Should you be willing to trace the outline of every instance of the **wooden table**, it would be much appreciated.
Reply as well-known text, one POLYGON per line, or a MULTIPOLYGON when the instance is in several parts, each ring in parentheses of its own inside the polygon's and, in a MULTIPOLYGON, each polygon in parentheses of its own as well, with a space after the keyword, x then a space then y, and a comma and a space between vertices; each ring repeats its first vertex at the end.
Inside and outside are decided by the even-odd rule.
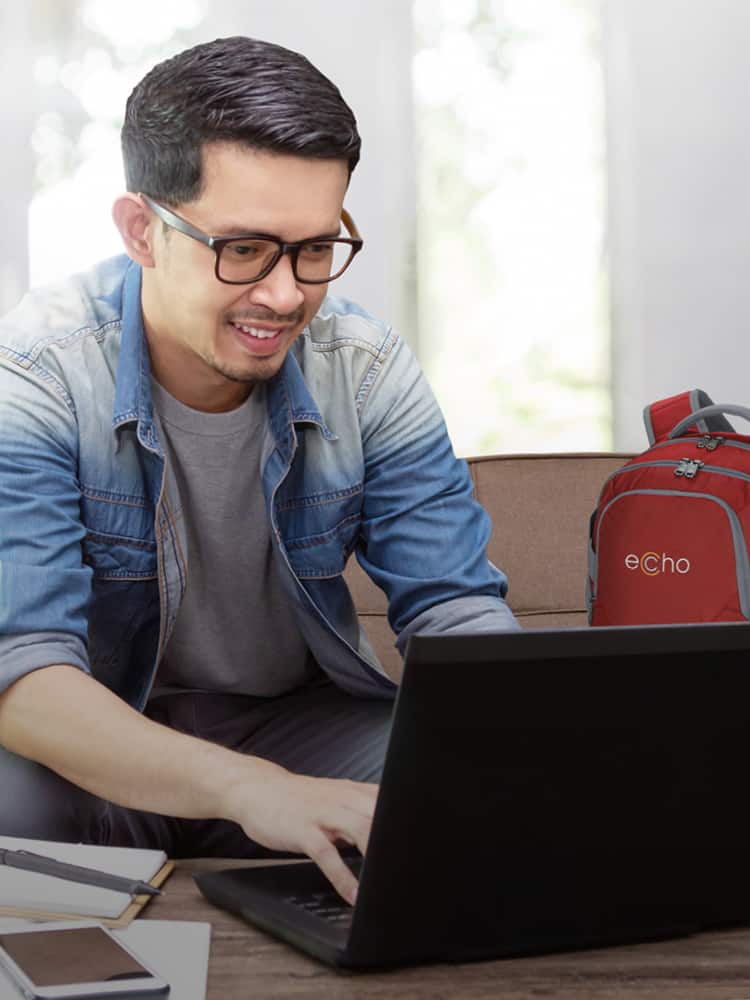
POLYGON ((283 997, 334 1000, 355 1000, 359 998, 387 998, 437 1000, 537 1000, 709 1000, 750 1000, 750 928, 708 933, 671 941, 517 959, 459 965, 432 965, 374 974, 344 974, 336 972, 206 902, 189 876, 192 870, 242 865, 238 862, 181 862, 165 885, 165 895, 148 904, 142 919, 173 919, 209 921, 212 931, 207 1000, 272 1000, 283 997))

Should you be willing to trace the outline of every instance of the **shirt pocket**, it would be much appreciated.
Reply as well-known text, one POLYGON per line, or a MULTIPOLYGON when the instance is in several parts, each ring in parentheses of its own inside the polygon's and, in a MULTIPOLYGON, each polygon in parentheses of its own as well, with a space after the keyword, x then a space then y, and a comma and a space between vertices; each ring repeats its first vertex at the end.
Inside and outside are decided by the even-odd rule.
POLYGON ((151 669, 157 653, 160 624, 160 607, 153 505, 145 497, 82 486, 80 495, 81 515, 86 531, 82 544, 82 560, 92 571, 93 577, 88 619, 88 647, 89 659, 94 676, 132 706, 141 708, 147 692, 151 669))
POLYGON ((82 518, 87 531, 82 544, 82 561, 92 569, 95 581, 137 581, 154 580, 157 576, 157 547, 155 541, 153 507, 141 498, 84 489, 81 496, 82 518))
POLYGON ((277 522, 291 567, 299 578, 318 579, 340 576, 359 536, 363 495, 363 484, 359 483, 343 489, 301 497, 286 498, 277 508, 277 522))
POLYGON ((137 580, 151 580, 157 578, 157 555, 155 542, 122 537, 88 530, 83 542, 83 562, 92 569, 95 580, 110 581, 137 580))

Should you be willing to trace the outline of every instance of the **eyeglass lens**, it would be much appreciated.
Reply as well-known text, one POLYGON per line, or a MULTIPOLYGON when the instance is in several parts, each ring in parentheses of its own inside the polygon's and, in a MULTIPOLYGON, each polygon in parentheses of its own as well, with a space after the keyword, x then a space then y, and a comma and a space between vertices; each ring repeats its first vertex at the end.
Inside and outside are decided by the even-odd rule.
MULTIPOLYGON (((233 240, 223 246, 219 261, 219 276, 228 281, 250 281, 263 273, 278 253, 278 245, 270 240, 233 240)), ((303 281, 321 281, 335 277, 346 267, 352 255, 351 244, 323 240, 301 246, 296 255, 296 277, 303 281)))

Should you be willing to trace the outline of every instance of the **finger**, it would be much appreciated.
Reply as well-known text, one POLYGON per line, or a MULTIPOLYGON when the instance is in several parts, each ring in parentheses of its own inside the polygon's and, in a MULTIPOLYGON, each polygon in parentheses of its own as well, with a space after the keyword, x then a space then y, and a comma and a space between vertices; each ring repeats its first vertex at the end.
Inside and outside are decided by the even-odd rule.
POLYGON ((371 828, 371 819, 364 821, 357 819, 347 825, 344 829, 339 828, 338 835, 342 836, 346 839, 348 843, 353 843, 364 857, 367 850, 371 828))
POLYGON ((350 832, 324 826, 322 828, 324 833, 337 848, 342 847, 346 845, 356 847, 360 854, 364 856, 369 845, 369 836, 367 832, 361 833, 350 832))
POLYGON ((313 830, 306 852, 318 866, 331 883, 336 891, 351 905, 355 904, 357 891, 357 880, 343 861, 339 853, 332 842, 319 830, 313 830))
POLYGON ((357 810, 341 804, 338 808, 320 812, 317 818, 317 825, 328 837, 332 841, 339 839, 356 846, 363 855, 366 853, 372 824, 372 815, 364 815, 357 810))

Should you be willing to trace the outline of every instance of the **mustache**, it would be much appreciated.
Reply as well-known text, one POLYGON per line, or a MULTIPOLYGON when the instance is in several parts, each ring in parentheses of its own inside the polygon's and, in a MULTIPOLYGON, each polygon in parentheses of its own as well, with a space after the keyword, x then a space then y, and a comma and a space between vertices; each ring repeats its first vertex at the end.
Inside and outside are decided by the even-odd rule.
POLYGON ((302 321, 304 317, 304 311, 301 309, 296 310, 291 314, 279 314, 267 309, 258 308, 251 310, 245 310, 240 313, 227 314, 227 320, 245 325, 252 325, 252 321, 268 322, 283 325, 291 325, 296 324, 302 321))

